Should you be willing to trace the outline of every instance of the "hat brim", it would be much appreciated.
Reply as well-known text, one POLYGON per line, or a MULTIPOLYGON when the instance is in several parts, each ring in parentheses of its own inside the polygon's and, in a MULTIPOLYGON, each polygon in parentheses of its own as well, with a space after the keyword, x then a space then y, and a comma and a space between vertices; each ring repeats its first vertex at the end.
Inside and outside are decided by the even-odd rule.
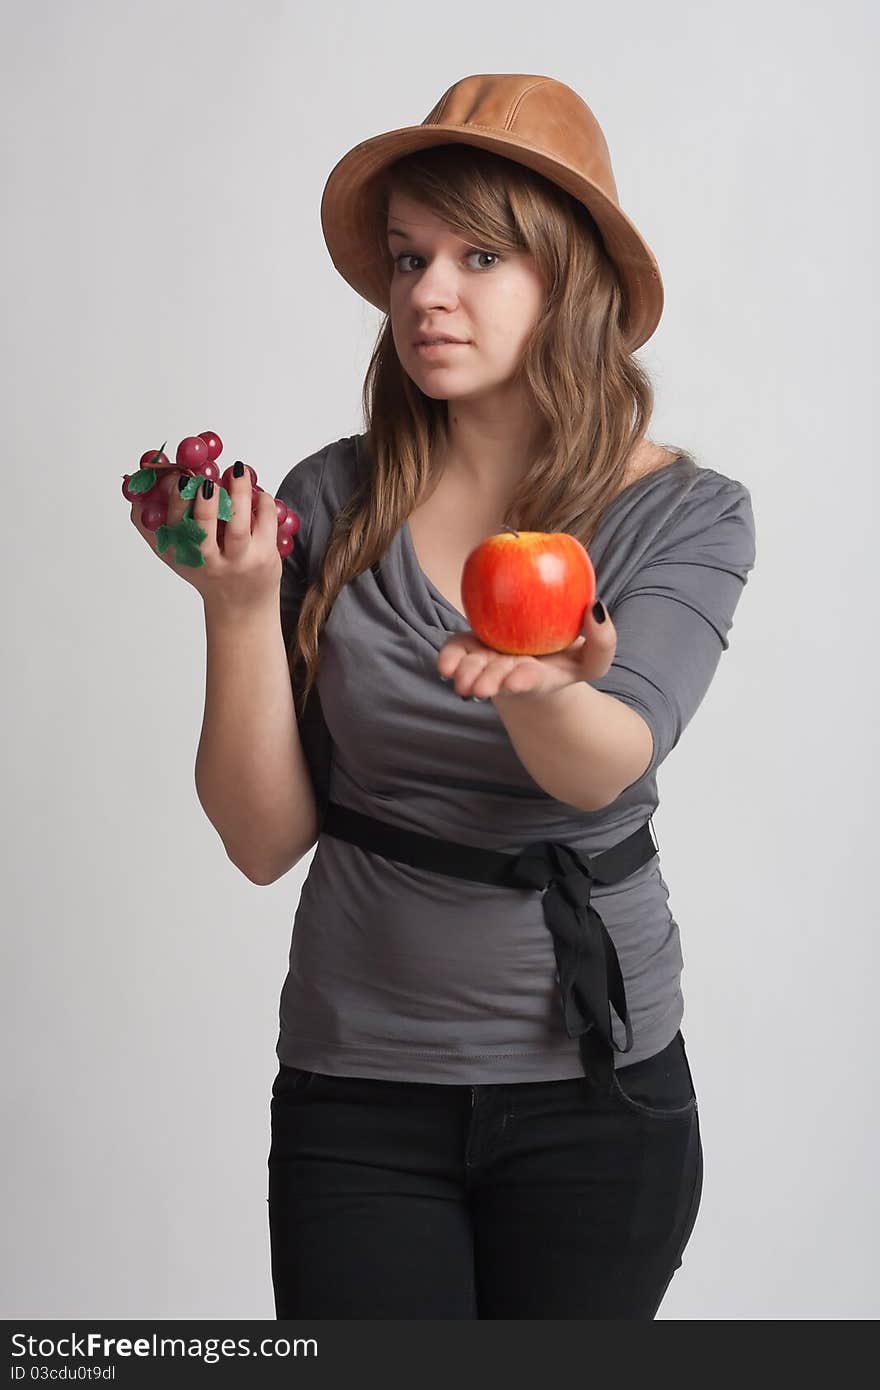
POLYGON ((626 332, 631 352, 650 338, 662 315, 664 299, 663 286, 656 258, 630 219, 600 187, 571 166, 518 138, 475 132, 472 126, 446 124, 403 127, 359 142, 336 163, 325 184, 320 211, 323 233, 334 267, 355 290, 383 313, 390 313, 390 287, 376 231, 380 214, 379 176, 398 158, 424 148, 452 143, 466 144, 494 151, 545 176, 588 208, 624 286, 629 312, 626 332))

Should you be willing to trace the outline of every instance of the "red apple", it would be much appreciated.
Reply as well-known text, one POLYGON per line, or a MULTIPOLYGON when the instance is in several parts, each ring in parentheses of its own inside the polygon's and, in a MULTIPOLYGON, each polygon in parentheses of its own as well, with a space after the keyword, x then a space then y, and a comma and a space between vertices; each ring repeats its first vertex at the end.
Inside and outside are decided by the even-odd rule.
POLYGON ((566 532, 517 532, 510 528, 487 538, 470 552, 463 567, 461 586, 464 611, 475 635, 487 646, 506 654, 539 656, 560 651, 572 644, 581 633, 586 609, 594 603, 596 586, 595 575, 588 553, 577 539, 566 532))

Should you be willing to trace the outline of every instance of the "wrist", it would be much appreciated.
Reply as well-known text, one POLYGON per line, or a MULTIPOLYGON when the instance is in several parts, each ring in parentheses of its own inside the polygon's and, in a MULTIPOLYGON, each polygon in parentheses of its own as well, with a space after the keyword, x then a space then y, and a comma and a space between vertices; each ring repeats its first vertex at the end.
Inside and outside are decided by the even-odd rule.
POLYGON ((264 599, 242 603, 233 603, 218 594, 203 600, 203 607, 206 629, 210 632, 241 631, 243 626, 280 625, 280 606, 277 593, 264 599))
POLYGON ((580 699, 576 692, 587 683, 583 680, 577 680, 551 690, 541 690, 514 692, 501 688, 489 699, 502 703, 505 707, 525 705, 556 708, 563 707, 580 699))

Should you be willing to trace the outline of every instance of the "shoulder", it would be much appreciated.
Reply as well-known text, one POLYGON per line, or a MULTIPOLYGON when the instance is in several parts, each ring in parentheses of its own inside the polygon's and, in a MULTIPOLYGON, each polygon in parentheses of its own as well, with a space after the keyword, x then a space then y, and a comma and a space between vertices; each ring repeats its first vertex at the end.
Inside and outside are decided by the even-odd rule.
POLYGON ((351 435, 329 442, 294 464, 284 476, 275 494, 299 515, 302 525, 309 527, 318 507, 336 512, 343 506, 353 490, 358 478, 357 436, 351 435))
POLYGON ((657 472, 674 462, 679 456, 676 452, 643 438, 639 441, 628 459, 622 487, 624 489, 653 473, 657 472))
POLYGON ((740 480, 710 468, 698 466, 690 455, 682 455, 691 466, 682 468, 678 487, 657 537, 660 549, 672 548, 696 561, 702 557, 707 565, 718 559, 725 565, 746 573, 753 567, 756 556, 756 527, 750 488, 740 480))
POLYGON ((694 464, 689 483, 682 497, 681 522, 689 518, 691 522, 719 520, 734 514, 753 519, 752 493, 744 482, 713 469, 694 464))
POLYGON ((671 451, 654 446, 653 456, 643 463, 638 476, 610 505, 598 541, 599 556, 614 552, 622 569, 626 567, 620 556, 626 555, 638 566, 681 561, 711 567, 714 563, 744 575, 753 567, 755 559, 755 521, 750 490, 741 480, 700 464, 695 456, 686 450, 671 451))

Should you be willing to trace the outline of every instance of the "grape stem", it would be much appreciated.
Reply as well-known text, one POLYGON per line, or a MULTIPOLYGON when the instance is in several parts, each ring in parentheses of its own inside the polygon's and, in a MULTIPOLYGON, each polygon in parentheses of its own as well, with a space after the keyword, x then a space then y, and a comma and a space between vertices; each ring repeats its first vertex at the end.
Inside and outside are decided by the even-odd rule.
POLYGON ((150 462, 146 467, 152 467, 161 455, 165 447, 167 440, 163 442, 163 443, 153 456, 150 462))

